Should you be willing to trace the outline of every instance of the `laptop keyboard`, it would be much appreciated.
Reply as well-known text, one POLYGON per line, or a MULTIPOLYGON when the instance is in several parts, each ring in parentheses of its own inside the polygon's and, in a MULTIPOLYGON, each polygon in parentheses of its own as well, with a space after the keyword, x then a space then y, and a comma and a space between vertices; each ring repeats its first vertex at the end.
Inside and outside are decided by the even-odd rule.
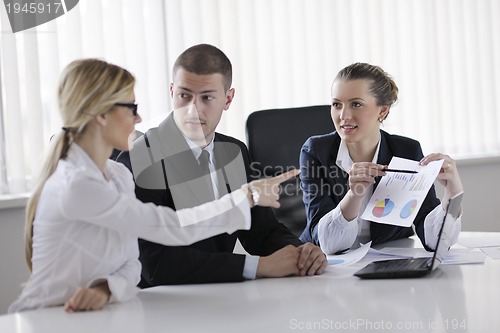
POLYGON ((431 258, 413 258, 415 259, 390 260, 384 261, 384 263, 377 267, 377 271, 381 272, 386 271, 412 270, 420 268, 428 268, 431 258))

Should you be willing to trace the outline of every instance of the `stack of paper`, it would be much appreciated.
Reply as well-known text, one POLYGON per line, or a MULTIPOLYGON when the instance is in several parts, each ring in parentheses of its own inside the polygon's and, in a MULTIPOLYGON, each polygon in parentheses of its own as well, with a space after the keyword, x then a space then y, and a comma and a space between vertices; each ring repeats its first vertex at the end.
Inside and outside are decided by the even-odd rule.
POLYGON ((470 232, 472 233, 462 234, 460 235, 458 243, 466 247, 471 248, 478 248, 488 255, 494 259, 500 259, 500 234, 494 233, 470 232))
MULTIPOLYGON (((484 252, 478 251, 474 251, 467 249, 450 249, 442 264, 469 264, 484 263, 486 256, 484 252)), ((377 251, 378 253, 395 258, 407 258, 432 257, 434 253, 433 252, 429 252, 422 248, 398 248, 388 247, 377 251)))

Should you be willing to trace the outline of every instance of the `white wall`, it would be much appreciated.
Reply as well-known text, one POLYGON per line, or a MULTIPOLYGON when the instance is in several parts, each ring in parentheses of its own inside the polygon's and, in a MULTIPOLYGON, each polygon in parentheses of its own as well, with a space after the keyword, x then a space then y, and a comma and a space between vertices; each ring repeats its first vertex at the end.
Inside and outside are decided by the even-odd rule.
POLYGON ((8 306, 19 294, 21 290, 21 284, 27 280, 29 276, 29 271, 25 263, 24 256, 23 234, 24 226, 24 208, 13 208, 11 209, 0 209, 0 263, 1 267, 0 280, 0 314, 6 313, 8 306))
MULTIPOLYGON (((500 168, 500 158, 488 161, 476 162, 459 162, 459 169, 465 187, 463 229, 467 231, 500 231, 500 216, 497 212, 500 208, 500 197, 498 193, 499 182, 498 175, 500 168)), ((24 209, 19 208, 0 209, 0 263, 2 268, 1 272, 0 295, 0 314, 5 313, 9 304, 15 299, 21 290, 20 284, 27 280, 29 274, 24 259, 23 237, 24 219, 24 209)), ((441 192, 439 187, 437 192, 441 192)))
POLYGON ((488 161, 479 162, 473 161, 469 162, 463 161, 458 161, 458 167, 464 186, 464 201, 463 206, 464 212, 462 230, 469 231, 500 231, 500 197, 499 193, 500 183, 499 177, 500 167, 500 158, 497 157, 488 161))

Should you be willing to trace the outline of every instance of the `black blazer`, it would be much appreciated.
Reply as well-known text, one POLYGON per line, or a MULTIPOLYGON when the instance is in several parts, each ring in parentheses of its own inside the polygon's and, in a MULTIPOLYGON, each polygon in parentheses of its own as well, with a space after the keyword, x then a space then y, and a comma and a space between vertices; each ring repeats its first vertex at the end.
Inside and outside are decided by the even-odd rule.
MULTIPOLYGON (((319 246, 317 226, 321 218, 337 206, 348 191, 348 174, 336 165, 337 154, 340 146, 341 139, 336 131, 328 134, 309 138, 304 144, 300 152, 301 180, 301 188, 303 192, 303 200, 306 208, 307 220, 307 225, 300 238, 303 242, 311 242, 319 246)), ((387 165, 393 156, 419 161, 424 156, 418 141, 404 137, 390 134, 381 130, 381 141, 377 163, 387 165)), ((408 237, 414 234, 412 227, 402 227, 373 222, 370 225, 371 238, 374 245, 397 239, 408 237)), ((414 226, 418 236, 426 249, 424 234, 424 221, 427 214, 440 204, 433 185, 427 195, 414 221, 414 226)), ((377 178, 374 188, 378 185, 380 178, 377 178)))
MULTIPOLYGON (((256 207, 251 210, 252 223, 250 230, 236 232, 231 235, 226 233, 186 246, 165 246, 140 239, 139 243, 142 272, 140 287, 144 288, 158 285, 242 281, 245 256, 232 253, 238 237, 245 250, 250 254, 263 256, 268 255, 289 244, 299 246, 304 244, 283 225, 277 221, 271 208, 256 207)), ((190 200, 174 200, 170 186, 190 179, 182 179, 188 174, 195 175, 198 164, 171 115, 155 130, 160 131, 162 150, 171 152, 165 156, 170 156, 154 163, 149 169, 157 168, 155 182, 146 188, 141 186, 149 181, 135 178, 136 184, 136 196, 142 201, 170 207, 174 209, 187 208, 178 206, 194 206, 205 201, 193 191, 184 193, 190 200)), ((214 152, 218 171, 229 163, 236 161, 246 169, 242 179, 234 181, 234 176, 229 175, 230 180, 224 175, 218 174, 219 182, 223 181, 226 191, 222 191, 221 195, 240 188, 241 185, 254 179, 250 164, 248 151, 244 143, 231 137, 216 133, 214 152)), ((129 152, 122 152, 117 159, 132 170, 129 152)), ((153 133, 151 129, 145 136, 146 145, 151 144, 153 133)), ((134 148, 144 149, 145 146, 134 143, 134 148)), ((140 155, 146 158, 149 154, 140 155)))

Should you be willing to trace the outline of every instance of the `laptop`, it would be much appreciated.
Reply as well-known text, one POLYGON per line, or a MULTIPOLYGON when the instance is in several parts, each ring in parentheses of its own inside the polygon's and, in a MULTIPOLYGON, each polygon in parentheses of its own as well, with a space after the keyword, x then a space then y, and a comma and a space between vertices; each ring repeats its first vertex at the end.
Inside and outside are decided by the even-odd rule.
POLYGON ((462 192, 449 200, 448 207, 440 229, 435 252, 431 258, 412 258, 387 260, 372 262, 354 274, 354 276, 365 279, 398 278, 408 278, 425 276, 429 274, 441 264, 444 258, 448 253, 450 246, 450 241, 449 232, 451 222, 459 216, 463 192, 462 192))

